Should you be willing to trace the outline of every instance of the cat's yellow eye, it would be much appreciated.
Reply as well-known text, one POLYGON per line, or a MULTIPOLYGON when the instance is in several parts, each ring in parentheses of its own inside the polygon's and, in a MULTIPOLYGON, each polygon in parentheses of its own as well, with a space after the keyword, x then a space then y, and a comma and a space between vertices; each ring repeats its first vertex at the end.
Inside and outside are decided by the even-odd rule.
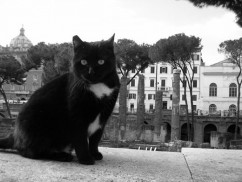
POLYGON ((87 65, 87 61, 85 60, 81 60, 81 64, 83 65, 87 65))
POLYGON ((98 60, 98 64, 101 65, 103 65, 105 61, 103 60, 98 60))

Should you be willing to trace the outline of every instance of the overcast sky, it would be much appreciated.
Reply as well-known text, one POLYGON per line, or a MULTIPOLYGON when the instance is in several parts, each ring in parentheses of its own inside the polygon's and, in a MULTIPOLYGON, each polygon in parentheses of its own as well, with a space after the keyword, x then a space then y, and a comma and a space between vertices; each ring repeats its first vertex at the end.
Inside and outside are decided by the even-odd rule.
POLYGON ((211 7, 202 9, 195 7, 186 0, 38 0, 1 0, 0 5, 0 15, 1 19, 0 34, 0 45, 5 46, 10 43, 11 39, 19 35, 19 31, 23 24, 25 30, 25 34, 35 46, 38 42, 55 43, 71 42, 73 35, 78 35, 83 41, 93 41, 107 39, 116 33, 115 41, 122 38, 127 38, 135 41, 140 44, 145 43, 152 44, 156 43, 159 39, 168 37, 178 33, 184 33, 189 36, 193 35, 202 39, 203 50, 202 51, 203 59, 207 65, 223 60, 225 56, 217 51, 220 43, 226 40, 242 38, 242 29, 235 22, 235 14, 226 9, 211 7))

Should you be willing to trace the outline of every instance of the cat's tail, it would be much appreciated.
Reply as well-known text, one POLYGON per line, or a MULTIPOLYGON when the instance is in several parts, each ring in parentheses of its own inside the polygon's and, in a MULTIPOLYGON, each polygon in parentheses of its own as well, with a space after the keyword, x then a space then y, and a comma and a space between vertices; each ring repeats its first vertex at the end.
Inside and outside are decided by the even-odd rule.
POLYGON ((6 138, 0 138, 0 148, 3 149, 13 149, 14 147, 14 139, 13 134, 8 135, 6 138))

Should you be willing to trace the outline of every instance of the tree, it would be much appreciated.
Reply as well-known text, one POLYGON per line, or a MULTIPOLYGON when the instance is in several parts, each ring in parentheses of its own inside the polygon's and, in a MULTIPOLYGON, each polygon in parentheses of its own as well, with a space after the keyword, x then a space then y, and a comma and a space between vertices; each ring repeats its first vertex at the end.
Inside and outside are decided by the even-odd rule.
POLYGON ((26 69, 33 69, 31 68, 37 69, 41 66, 43 65, 44 67, 42 77, 43 83, 46 83, 48 79, 50 80, 54 78, 56 75, 52 74, 54 73, 47 72, 50 70, 50 68, 46 68, 46 66, 52 66, 52 64, 47 62, 54 62, 54 58, 56 51, 56 46, 54 45, 48 45, 43 42, 41 42, 36 45, 31 47, 27 52, 27 55, 21 57, 21 61, 26 65, 28 65, 26 69), (51 73, 51 76, 47 74, 51 73), (44 71, 48 71, 46 72, 44 71))
POLYGON ((43 73, 42 77, 43 81, 44 84, 65 73, 69 72, 69 70, 74 53, 72 44, 68 43, 64 43, 60 44, 50 45, 49 46, 52 51, 53 56, 52 59, 43 62, 43 73))
POLYGON ((33 66, 38 67, 44 62, 42 61, 49 61, 54 60, 54 56, 56 52, 56 46, 54 44, 50 45, 45 44, 44 42, 41 42, 34 46, 32 46, 29 50, 28 48, 26 59, 28 59, 23 61, 28 61, 32 63, 33 66))
POLYGON ((127 83, 127 85, 143 70, 151 63, 151 58, 150 60, 148 53, 150 45, 146 44, 138 45, 137 43, 132 40, 126 39, 121 39, 119 40, 118 40, 115 46, 115 52, 117 60, 117 64, 118 68, 123 76, 127 77, 129 75, 130 71, 135 70, 135 73, 132 78, 131 77, 127 83))
POLYGON ((121 82, 120 94, 119 99, 119 103, 120 107, 119 108, 120 119, 121 139, 125 138, 124 137, 126 126, 126 122, 127 94, 127 86, 135 77, 137 75, 148 66, 151 62, 151 60, 148 55, 148 51, 150 46, 147 44, 138 45, 135 41, 127 39, 119 39, 115 45, 115 52, 117 61, 117 65, 119 70, 122 75, 121 82), (135 74, 132 78, 128 79, 128 76, 131 70, 135 70, 135 74))
POLYGON ((187 86, 188 86, 190 95, 190 99, 192 118, 191 127, 193 124, 194 117, 193 102, 193 91, 194 69, 194 61, 193 57, 194 53, 200 52, 202 48, 201 43, 201 39, 194 36, 186 36, 186 35, 182 33, 183 34, 178 34, 171 36, 167 39, 160 39, 152 48, 154 59, 169 63, 175 69, 179 69, 182 71, 183 75, 183 79, 179 80, 182 82, 184 90, 184 94, 186 106, 187 126, 188 126, 187 131, 188 129, 188 140, 192 140, 192 134, 190 131, 190 123, 188 115, 188 104, 187 100, 186 91, 187 86))
POLYGON ((43 68, 42 79, 42 83, 45 84, 49 82, 59 76, 59 72, 58 74, 56 67, 55 66, 55 62, 51 60, 52 61, 49 61, 43 62, 43 68))
POLYGON ((242 75, 242 38, 235 40, 229 40, 222 42, 219 46, 219 52, 221 52, 225 54, 230 61, 238 67, 239 71, 236 77, 237 84, 238 86, 237 105, 236 121, 235 134, 235 139, 237 139, 238 125, 240 114, 240 99, 241 93, 242 75))
POLYGON ((242 28, 242 1, 240 0, 209 0, 188 0, 191 2, 196 6, 201 8, 206 6, 210 6, 223 7, 233 11, 237 16, 237 22, 242 28))
POLYGON ((64 43, 57 46, 57 51, 55 55, 55 63, 57 70, 57 72, 61 75, 67 72, 69 72, 70 64, 71 66, 71 61, 74 55, 73 49, 73 45, 70 43, 64 43))
POLYGON ((70 63, 73 56, 72 44, 68 43, 56 44, 48 44, 48 45, 43 42, 41 42, 36 45, 31 47, 28 51, 26 56, 22 58, 23 63, 28 63, 29 69, 33 68, 38 69, 42 64, 43 68, 42 80, 44 84, 65 73, 69 71, 70 63))
POLYGON ((19 85, 23 84, 26 80, 27 75, 25 73, 29 70, 24 69, 29 66, 23 65, 23 66, 11 55, 1 55, 0 58, 0 92, 3 96, 6 104, 8 113, 10 118, 12 118, 9 106, 5 92, 2 85, 11 83, 19 85))

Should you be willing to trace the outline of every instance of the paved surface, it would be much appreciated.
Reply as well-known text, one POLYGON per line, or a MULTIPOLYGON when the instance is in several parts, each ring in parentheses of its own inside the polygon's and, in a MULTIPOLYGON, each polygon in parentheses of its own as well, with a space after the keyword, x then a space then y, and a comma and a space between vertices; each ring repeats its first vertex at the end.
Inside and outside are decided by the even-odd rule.
POLYGON ((160 152, 126 149, 99 148, 105 158, 92 166, 87 166, 79 164, 75 161, 67 163, 48 161, 40 161, 27 159, 15 154, 10 153, 0 152, 0 182, 68 182, 82 181, 119 182, 125 181, 130 182, 149 182, 153 181, 162 182, 179 181, 183 182, 204 181, 218 182, 222 181, 231 182, 242 182, 242 151, 230 150, 194 149, 183 149, 182 153, 170 152, 160 152))
POLYGON ((197 182, 209 181, 214 182, 242 182, 242 150, 227 150, 205 149, 199 149, 187 148, 183 148, 182 151, 183 155, 184 155, 187 162, 192 175, 193 180, 197 182))

